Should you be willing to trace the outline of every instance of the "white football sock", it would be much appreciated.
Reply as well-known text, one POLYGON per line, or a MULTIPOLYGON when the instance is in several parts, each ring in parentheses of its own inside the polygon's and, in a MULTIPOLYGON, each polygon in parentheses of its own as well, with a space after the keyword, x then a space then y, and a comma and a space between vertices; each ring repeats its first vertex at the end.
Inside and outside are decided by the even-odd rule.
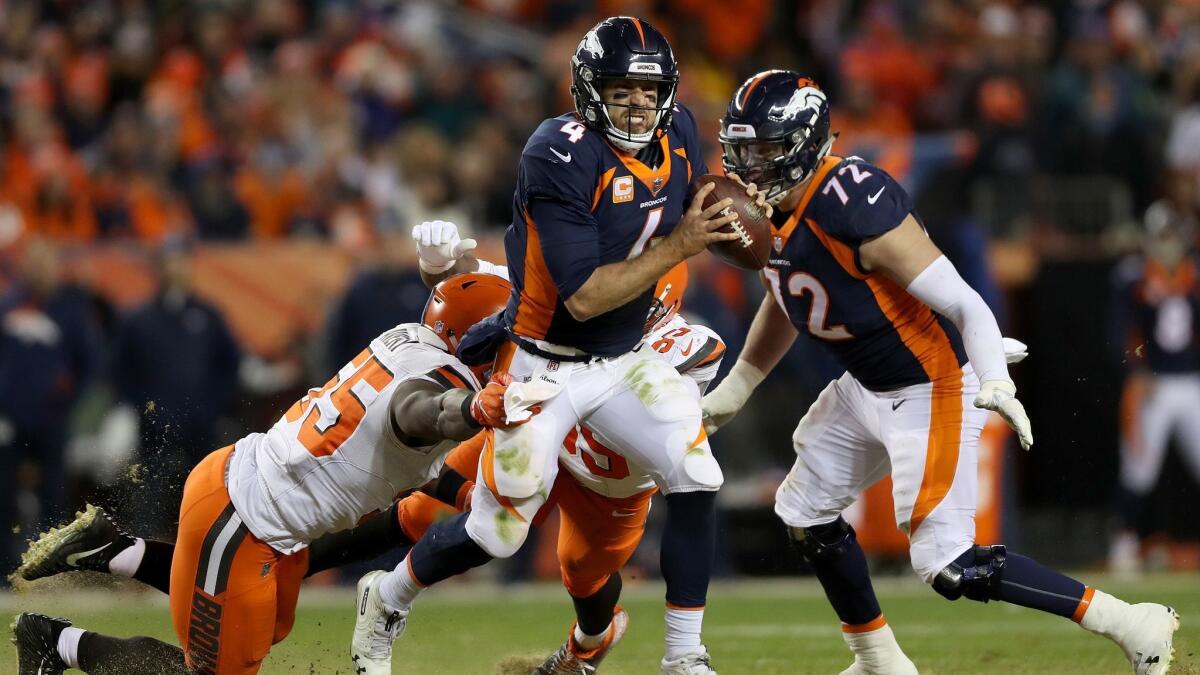
POLYGON ((1090 603, 1079 622, 1080 626, 1089 631, 1097 634, 1112 638, 1123 625, 1123 620, 1131 606, 1124 601, 1098 590, 1094 590, 1090 603))
POLYGON ((583 633, 577 623, 574 628, 574 639, 576 644, 583 650, 591 650, 601 645, 608 634, 611 627, 611 622, 607 627, 597 635, 590 635, 583 633))
POLYGON ((118 553, 109 563, 109 572, 115 575, 132 578, 137 571, 142 561, 146 548, 145 540, 141 538, 136 538, 133 545, 127 547, 118 553))
POLYGON ((666 660, 672 660, 678 658, 700 646, 704 608, 686 609, 677 609, 668 606, 665 612, 665 626, 666 660))
POLYGON ((908 660, 895 638, 891 626, 885 623, 882 627, 873 630, 862 632, 843 632, 843 638, 850 649, 856 656, 856 660, 872 669, 880 668, 886 672, 886 668, 897 659, 908 660))
POLYGON ((411 573, 407 556, 393 571, 387 574, 379 584, 380 597, 386 607, 392 610, 407 611, 417 596, 424 588, 411 573))
POLYGON ((85 631, 82 629, 74 627, 67 627, 62 630, 58 639, 57 650, 59 656, 67 667, 74 668, 79 668, 78 649, 80 640, 85 631))

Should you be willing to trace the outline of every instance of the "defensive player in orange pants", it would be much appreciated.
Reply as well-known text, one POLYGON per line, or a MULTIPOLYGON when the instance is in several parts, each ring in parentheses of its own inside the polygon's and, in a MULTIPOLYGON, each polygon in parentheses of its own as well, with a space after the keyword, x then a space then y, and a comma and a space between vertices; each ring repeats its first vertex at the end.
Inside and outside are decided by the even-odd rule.
MULTIPOLYGON (((587 476, 584 480, 561 473, 547 502, 533 523, 538 526, 557 504, 560 508, 559 558, 565 587, 573 598, 591 598, 607 585, 614 595, 620 590, 619 572, 641 540, 654 484, 646 475, 628 477, 638 471, 623 458, 602 445, 591 431, 578 427, 564 442, 561 458, 569 473, 587 476), (605 496, 633 492, 629 497, 605 496)), ((296 579, 348 563, 369 560, 391 549, 408 546, 420 538, 433 522, 469 508, 473 480, 485 442, 485 431, 457 446, 448 456, 439 479, 427 487, 436 497, 418 491, 349 530, 325 535, 313 542, 289 572, 296 579)), ((680 266, 659 283, 653 312, 648 322, 647 346, 694 379, 702 392, 715 375, 725 350, 719 338, 705 327, 689 324, 676 314, 686 287, 686 267, 680 266)), ((129 576, 168 593, 167 580, 175 545, 125 536, 102 511, 88 523, 86 534, 47 559, 62 561, 67 552, 109 546, 138 556, 115 568, 95 554, 81 558, 79 567, 45 565, 24 570, 31 579, 71 569, 87 569, 129 576)), ((618 610, 613 620, 621 630, 610 631, 599 647, 582 648, 573 633, 539 672, 567 672, 574 661, 596 666, 618 639, 628 618, 618 610)))
MULTIPOLYGON (((481 390, 475 374, 451 354, 469 326, 500 310, 511 294, 511 285, 492 274, 461 275, 434 288, 420 324, 403 324, 382 334, 331 380, 293 405, 266 434, 251 434, 233 446, 212 453, 194 469, 185 486, 170 584, 172 617, 183 651, 147 637, 128 641, 71 628, 69 622, 32 614, 21 614, 15 627, 21 673, 59 673, 71 666, 90 672, 151 673, 174 672, 255 673, 272 644, 284 638, 292 626, 299 584, 305 573, 308 544, 324 534, 351 527, 366 515, 390 505, 396 494, 432 480, 455 442, 475 435, 485 424, 504 424, 503 396, 507 382, 494 380, 481 390)), ((105 545, 93 550, 83 547, 91 520, 67 532, 48 559, 31 561, 30 567, 49 568, 77 565, 84 558, 117 548, 105 545)), ((104 561, 107 566, 128 551, 137 556, 136 547, 129 545, 104 561)))
MULTIPOLYGON (((618 571, 638 544, 653 487, 663 484, 667 493, 678 476, 666 477, 686 459, 667 451, 646 456, 622 455, 620 441, 609 441, 601 428, 589 422, 570 430, 558 461, 572 476, 567 483, 556 477, 550 499, 559 498, 563 519, 559 537, 559 556, 564 578, 575 607, 577 624, 566 642, 537 673, 574 673, 595 668, 619 637, 626 617, 614 614, 622 583, 618 571), (596 500, 597 493, 609 499, 596 500), (636 471, 639 462, 645 471, 636 471)), ((677 265, 658 282, 639 350, 661 356, 702 393, 714 377, 725 348, 717 336, 704 326, 691 325, 675 314, 686 289, 686 264, 677 265)), ((664 674, 711 672, 700 639, 703 607, 676 605, 670 598, 686 598, 689 579, 672 565, 662 565, 667 588, 664 674)), ((455 273, 478 270, 507 275, 509 269, 464 254, 474 248, 473 240, 461 240, 453 222, 435 221, 418 224, 413 230, 423 278, 430 284, 455 273)), ((482 520, 505 519, 511 515, 496 495, 491 448, 484 448, 479 473, 483 488, 482 520)), ((687 519, 673 519, 668 508, 668 525, 664 531, 664 548, 687 547, 691 535, 680 535, 687 519)), ((469 364, 474 357, 467 348, 459 353, 469 364)), ((544 506, 533 515, 535 521, 547 513, 544 506)), ((673 394, 657 390, 654 394, 667 399, 673 394)), ((674 394, 684 399, 688 394, 681 391, 674 394)))

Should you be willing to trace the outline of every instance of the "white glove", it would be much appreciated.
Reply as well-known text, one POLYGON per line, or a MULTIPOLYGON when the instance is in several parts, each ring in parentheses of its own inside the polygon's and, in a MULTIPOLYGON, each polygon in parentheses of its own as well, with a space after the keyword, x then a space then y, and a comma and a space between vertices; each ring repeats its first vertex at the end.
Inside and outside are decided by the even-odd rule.
POLYGON ((1024 407, 1015 396, 1016 390, 1015 386, 1011 381, 994 379, 983 383, 974 401, 976 407, 997 412, 1016 433, 1023 449, 1027 450, 1033 445, 1033 440, 1030 421, 1024 407))
POLYGON ((713 434, 722 426, 729 422, 741 409, 756 387, 766 376, 759 369, 742 360, 738 360, 726 377, 717 388, 703 397, 701 403, 703 415, 702 419, 706 434, 713 434))
POLYGON ((430 274, 437 274, 449 270, 461 256, 478 246, 474 239, 461 239, 456 225, 448 221, 427 221, 413 227, 412 236, 415 242, 421 270, 430 274))
POLYGON ((1002 337, 1003 346, 1006 362, 1010 364, 1015 363, 1019 363, 1029 356, 1028 347, 1025 343, 1012 338, 1002 337))

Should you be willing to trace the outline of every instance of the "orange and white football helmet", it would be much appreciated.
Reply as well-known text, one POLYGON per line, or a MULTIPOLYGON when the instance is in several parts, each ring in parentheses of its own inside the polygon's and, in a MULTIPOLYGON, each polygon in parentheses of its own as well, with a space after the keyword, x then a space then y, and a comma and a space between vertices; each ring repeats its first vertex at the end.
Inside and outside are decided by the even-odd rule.
POLYGON ((682 300, 687 288, 688 278, 688 268, 685 260, 667 272, 659 281, 655 288, 655 295, 647 319, 643 333, 647 335, 669 322, 678 312, 682 304, 682 300))
POLYGON ((421 323, 439 335, 445 343, 449 352, 454 354, 461 338, 472 325, 493 314, 504 309, 510 298, 513 288, 510 282, 503 278, 492 274, 473 272, 453 276, 437 284, 432 291, 423 312, 421 323))

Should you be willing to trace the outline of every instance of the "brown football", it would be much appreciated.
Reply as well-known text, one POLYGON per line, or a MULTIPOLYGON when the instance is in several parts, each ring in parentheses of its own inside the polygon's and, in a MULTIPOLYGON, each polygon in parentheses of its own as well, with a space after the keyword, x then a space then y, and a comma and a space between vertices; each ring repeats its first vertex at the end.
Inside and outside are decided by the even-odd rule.
POLYGON ((711 181, 716 186, 705 198, 703 208, 708 208, 727 197, 734 202, 729 208, 737 215, 737 219, 723 227, 720 231, 740 234, 738 239, 713 243, 708 247, 709 251, 728 264, 744 269, 756 271, 766 266, 770 252, 771 231, 770 222, 765 210, 746 195, 745 188, 735 181, 722 175, 708 174, 699 177, 692 183, 697 190, 711 181))

